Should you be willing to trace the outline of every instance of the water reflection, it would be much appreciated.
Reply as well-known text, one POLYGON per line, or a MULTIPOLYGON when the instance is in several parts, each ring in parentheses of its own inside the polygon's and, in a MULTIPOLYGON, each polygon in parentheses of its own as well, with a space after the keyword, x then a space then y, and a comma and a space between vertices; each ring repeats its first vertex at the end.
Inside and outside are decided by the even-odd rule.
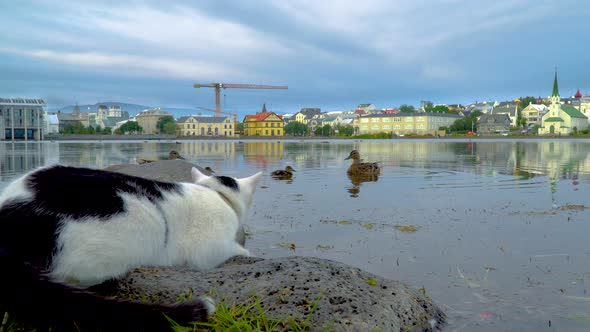
POLYGON ((135 163, 138 156, 166 156, 170 150, 176 150, 188 160, 204 167, 211 166, 218 175, 245 176, 263 170, 264 176, 253 202, 253 215, 247 220, 253 231, 249 245, 254 254, 273 257, 286 255, 282 249, 273 249, 273 244, 287 242, 297 243, 297 250, 290 254, 319 256, 358 266, 383 276, 407 281, 417 287, 424 286, 436 302, 446 305, 457 329, 485 331, 506 330, 539 330, 550 318, 557 330, 575 331, 576 321, 564 319, 568 313, 586 312, 588 300, 583 280, 587 278, 590 259, 586 237, 590 230, 590 202, 587 195, 590 190, 590 141, 561 139, 456 141, 452 140, 403 140, 355 141, 335 140, 328 143, 291 141, 182 141, 180 145, 173 142, 46 142, 20 143, 0 142, 0 189, 12 178, 36 167, 54 163, 101 168, 115 163, 135 163), (357 148, 365 160, 380 161, 383 167, 381 175, 372 177, 344 176, 351 162, 343 160, 352 150, 357 148), (297 171, 291 180, 273 181, 270 172, 292 165, 297 171), (411 234, 397 232, 394 225, 416 225, 420 230, 411 234), (476 320, 481 312, 492 312, 501 319, 489 322, 476 320), (319 245, 332 249, 317 251, 319 245), (332 219, 336 223, 321 223, 332 219))
POLYGON ((362 183, 365 182, 376 182, 378 179, 378 175, 364 174, 347 174, 348 177, 352 185, 351 187, 347 188, 347 191, 351 194, 350 197, 359 197, 360 189, 362 183))

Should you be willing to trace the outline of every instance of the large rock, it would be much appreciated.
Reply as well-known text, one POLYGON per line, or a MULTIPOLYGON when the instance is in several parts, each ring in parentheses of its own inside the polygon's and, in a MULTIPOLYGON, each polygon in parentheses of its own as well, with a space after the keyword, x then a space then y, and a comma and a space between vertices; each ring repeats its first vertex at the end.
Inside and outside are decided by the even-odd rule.
POLYGON ((331 331, 426 331, 437 330, 444 321, 444 313, 421 293, 411 289, 401 282, 385 279, 354 267, 328 260, 308 257, 291 257, 267 259, 242 257, 235 257, 216 269, 202 272, 185 269, 153 268, 137 269, 117 284, 101 293, 137 300, 170 303, 174 303, 190 294, 197 296, 211 292, 216 301, 223 299, 226 303, 244 303, 256 296, 262 300, 262 306, 269 317, 282 319, 289 316, 304 318, 310 313, 312 302, 319 297, 319 302, 311 317, 312 331, 321 331, 332 323, 331 331))
MULTIPOLYGON (((105 295, 114 295, 135 300, 174 303, 190 294, 197 296, 211 292, 217 301, 223 300, 227 303, 243 303, 255 296, 263 300, 261 304, 271 318, 305 317, 311 311, 311 303, 319 297, 319 302, 311 318, 312 330, 319 331, 333 322, 332 331, 369 331, 376 328, 380 331, 425 331, 436 330, 444 321, 444 313, 422 294, 397 281, 388 280, 348 265, 327 260, 307 257, 291 257, 270 259, 235 257, 219 267, 210 271, 195 271, 184 268, 145 268, 137 269, 118 282, 99 286, 95 290, 105 295)), ((190 182, 190 169, 198 166, 182 160, 165 160, 142 165, 112 165, 107 170, 163 181, 190 182)), ((237 240, 244 244, 244 233, 240 232, 237 240)))

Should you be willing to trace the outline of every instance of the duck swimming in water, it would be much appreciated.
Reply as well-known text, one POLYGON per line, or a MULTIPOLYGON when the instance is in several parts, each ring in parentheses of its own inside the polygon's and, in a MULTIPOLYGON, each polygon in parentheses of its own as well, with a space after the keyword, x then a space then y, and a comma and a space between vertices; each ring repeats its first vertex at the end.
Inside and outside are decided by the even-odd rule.
MULTIPOLYGON (((167 160, 184 159, 177 151, 173 150, 169 152, 169 154, 167 160)), ((138 158, 137 161, 138 164, 142 164, 154 162, 159 160, 155 159, 152 159, 138 158)))
POLYGON ((215 173, 212 169, 211 167, 207 166, 208 167, 203 168, 210 173, 210 174, 215 173))
POLYGON ((282 179, 291 179, 295 170, 290 166, 286 166, 285 170, 277 170, 272 172, 271 175, 273 178, 282 179))
POLYGON ((346 172, 350 175, 380 175, 381 168, 377 162, 361 162, 363 161, 360 157, 360 153, 356 150, 352 150, 347 158, 343 159, 346 160, 351 159, 353 160, 351 165, 346 172))

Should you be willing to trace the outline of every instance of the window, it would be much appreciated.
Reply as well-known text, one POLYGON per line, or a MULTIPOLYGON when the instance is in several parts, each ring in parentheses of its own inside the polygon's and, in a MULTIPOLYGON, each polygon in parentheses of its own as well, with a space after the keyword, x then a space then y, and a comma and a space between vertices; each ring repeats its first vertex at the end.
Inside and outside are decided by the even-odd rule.
POLYGON ((386 118, 382 118, 382 122, 391 122, 391 118, 390 118, 384 117, 386 118))
POLYGON ((401 129, 401 125, 397 124, 393 126, 395 127, 393 128, 397 129, 401 129))
POLYGON ((368 128, 368 126, 364 125, 362 126, 361 127, 362 130, 367 130, 368 128))
POLYGON ((380 119, 378 118, 373 118, 372 117, 371 122, 375 123, 379 122, 380 119))
POLYGON ((417 116, 416 121, 420 122, 424 122, 425 118, 424 120, 424 117, 418 117, 417 116))
POLYGON ((370 128, 373 130, 378 130, 381 128, 377 125, 374 125, 370 128))
POLYGON ((412 117, 406 117, 405 120, 405 122, 412 122, 413 121, 412 117))
POLYGON ((406 124, 405 127, 405 129, 413 129, 413 125, 411 124, 406 124))
POLYGON ((389 125, 383 125, 383 129, 386 130, 390 130, 391 128, 391 126, 389 125))
POLYGON ((365 118, 359 120, 361 121, 359 122, 364 123, 368 123, 369 121, 369 119, 365 118))
POLYGON ((419 129, 424 129, 424 124, 418 124, 417 127, 419 129))

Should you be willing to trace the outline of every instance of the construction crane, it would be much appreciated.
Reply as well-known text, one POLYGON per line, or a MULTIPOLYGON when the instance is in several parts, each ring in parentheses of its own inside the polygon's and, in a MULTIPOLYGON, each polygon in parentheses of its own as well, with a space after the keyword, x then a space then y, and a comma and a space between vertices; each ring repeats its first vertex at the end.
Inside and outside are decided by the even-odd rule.
POLYGON ((193 87, 196 88, 206 87, 215 88, 216 111, 216 116, 220 116, 221 111, 220 94, 220 90, 229 88, 246 89, 280 89, 285 90, 289 88, 286 86, 263 85, 251 84, 242 84, 220 83, 211 83, 209 84, 194 84, 193 87))
POLYGON ((232 115, 233 117, 234 126, 233 127, 234 131, 234 135, 236 134, 237 130, 237 115, 236 113, 232 113, 214 110, 209 108, 201 107, 197 107, 197 109, 213 112, 215 112, 217 117, 221 115, 217 113, 224 113, 222 114, 232 115))

